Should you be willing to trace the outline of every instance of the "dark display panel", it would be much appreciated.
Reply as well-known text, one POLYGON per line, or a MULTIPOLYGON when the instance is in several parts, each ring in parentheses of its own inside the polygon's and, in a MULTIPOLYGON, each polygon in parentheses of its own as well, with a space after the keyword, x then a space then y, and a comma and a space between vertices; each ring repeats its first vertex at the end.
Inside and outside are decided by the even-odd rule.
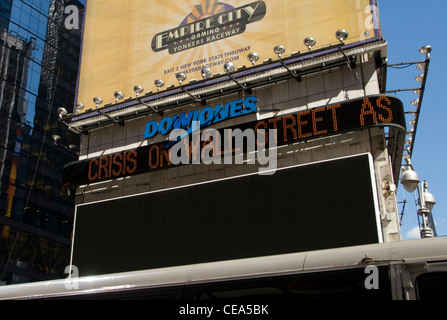
POLYGON ((260 175, 256 174, 107 201, 77 206, 72 264, 78 267, 81 276, 120 272, 271 255, 373 243, 380 242, 376 217, 376 206, 371 176, 369 155, 351 157, 278 170, 272 175, 260 175))

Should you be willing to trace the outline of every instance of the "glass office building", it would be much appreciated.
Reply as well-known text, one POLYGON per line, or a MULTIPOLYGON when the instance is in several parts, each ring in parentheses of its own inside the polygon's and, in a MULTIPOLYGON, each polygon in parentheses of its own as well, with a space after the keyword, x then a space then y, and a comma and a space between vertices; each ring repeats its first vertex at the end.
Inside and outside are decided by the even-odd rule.
POLYGON ((68 163, 78 159, 79 137, 59 121, 58 108, 63 106, 70 112, 74 104, 81 42, 81 30, 74 22, 82 21, 84 1, 70 0, 1 0, 0 11, 0 233, 0 284, 18 283, 66 277, 65 268, 69 263, 74 210, 74 197, 62 189, 62 169, 68 163), (67 18, 72 23, 66 24, 67 18))

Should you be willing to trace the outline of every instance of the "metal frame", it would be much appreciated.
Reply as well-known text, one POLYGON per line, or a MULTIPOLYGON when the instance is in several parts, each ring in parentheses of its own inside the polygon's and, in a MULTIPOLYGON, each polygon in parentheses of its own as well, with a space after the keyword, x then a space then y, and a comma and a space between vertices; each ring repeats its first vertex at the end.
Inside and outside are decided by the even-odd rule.
POLYGON ((392 296, 393 300, 412 299, 417 299, 414 283, 417 276, 423 273, 432 272, 447 272, 447 255, 445 249, 447 242, 447 238, 432 238, 428 239, 408 240, 395 242, 322 250, 254 258, 175 267, 77 278, 73 278, 0 287, 0 300, 9 299, 42 299, 78 297, 82 299, 94 298, 96 294, 104 294, 111 299, 113 294, 126 293, 134 294, 141 290, 154 290, 174 288, 198 284, 247 279, 259 279, 264 277, 319 272, 334 270, 345 270, 356 267, 379 266, 391 266, 390 278, 392 289, 392 296))
POLYGON ((162 113, 167 110, 196 103, 198 99, 192 99, 191 96, 196 97, 200 96, 201 101, 213 99, 242 91, 240 87, 232 78, 236 79, 238 83, 244 84, 246 90, 251 90, 267 85, 294 78, 299 78, 333 68, 348 65, 352 68, 358 63, 356 55, 381 50, 386 47, 386 41, 380 40, 353 47, 342 48, 343 44, 324 48, 309 52, 292 54, 290 58, 279 61, 268 60, 261 65, 255 65, 249 68, 243 66, 231 75, 225 74, 216 74, 210 79, 198 81, 192 79, 188 86, 184 85, 180 88, 172 86, 161 92, 149 92, 145 96, 85 112, 81 114, 70 114, 61 118, 60 121, 64 123, 74 132, 86 134, 90 130, 118 123, 122 124, 126 121, 153 113, 162 113))

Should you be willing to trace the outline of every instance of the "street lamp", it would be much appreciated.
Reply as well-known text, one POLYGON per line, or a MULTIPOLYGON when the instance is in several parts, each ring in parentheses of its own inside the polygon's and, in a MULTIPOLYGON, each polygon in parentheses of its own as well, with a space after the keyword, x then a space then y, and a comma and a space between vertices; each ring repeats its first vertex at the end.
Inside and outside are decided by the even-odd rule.
POLYGON ((417 174, 413 169, 411 165, 412 164, 406 164, 408 165, 403 168, 403 171, 401 175, 401 182, 405 189, 410 193, 415 191, 418 187, 419 182, 420 182, 419 178, 417 174))
POLYGON ((425 204, 427 208, 431 211, 434 206, 436 203, 434 196, 429 192, 428 191, 428 186, 427 181, 424 181, 423 184, 423 192, 425 204))
POLYGON ((402 169, 401 178, 401 182, 405 189, 409 192, 413 192, 417 190, 417 194, 419 198, 418 203, 419 207, 417 211, 418 215, 422 217, 422 224, 420 228, 420 232, 421 238, 429 238, 433 237, 433 230, 429 226, 428 217, 431 213, 431 211, 436 203, 434 196, 428 192, 427 187, 427 182, 423 181, 421 190, 419 184, 420 180, 411 163, 409 154, 406 154, 404 157, 407 163, 402 169))

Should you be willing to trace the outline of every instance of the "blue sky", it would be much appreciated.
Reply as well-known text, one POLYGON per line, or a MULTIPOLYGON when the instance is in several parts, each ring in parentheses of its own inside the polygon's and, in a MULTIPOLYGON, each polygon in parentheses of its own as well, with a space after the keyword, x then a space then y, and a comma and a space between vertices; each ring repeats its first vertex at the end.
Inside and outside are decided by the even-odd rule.
MULTIPOLYGON (((447 51, 447 47, 445 31, 447 26, 445 14, 447 10, 447 1, 443 0, 379 0, 379 9, 383 38, 388 41, 388 63, 395 63, 419 61, 425 60, 425 56, 419 53, 419 49, 425 45, 430 45, 434 48, 431 54, 430 67, 419 120, 412 160, 412 164, 420 179, 428 181, 428 190, 436 198, 436 204, 432 211, 438 236, 447 235, 447 173, 443 167, 447 167, 447 147, 443 138, 445 134, 444 130, 447 126, 447 101, 444 100, 447 93, 447 69, 443 60, 447 51)), ((413 80, 417 75, 423 73, 414 66, 404 69, 394 69, 388 68, 387 86, 388 90, 412 88, 418 87, 420 83, 413 80)), ((407 200, 403 218, 402 235, 404 239, 414 238, 410 231, 419 225, 416 211, 414 195, 407 192, 399 182, 398 191, 398 201, 407 200)), ((404 104, 405 111, 414 109, 410 102, 418 96, 412 92, 395 94, 404 104)), ((399 204, 399 212, 403 205, 399 204)))

